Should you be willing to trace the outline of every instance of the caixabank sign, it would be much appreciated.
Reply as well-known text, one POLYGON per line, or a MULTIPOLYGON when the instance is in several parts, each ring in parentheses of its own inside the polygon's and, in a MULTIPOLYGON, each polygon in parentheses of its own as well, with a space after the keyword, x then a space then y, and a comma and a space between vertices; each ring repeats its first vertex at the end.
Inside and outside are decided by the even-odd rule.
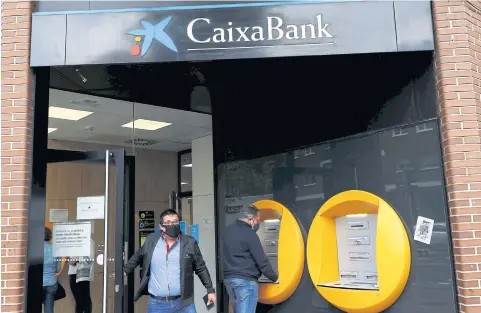
POLYGON ((131 9, 75 11, 63 12, 41 12, 33 15, 31 66, 162 62, 294 56, 389 52, 423 50, 433 50, 432 26, 430 6, 423 2, 406 2, 392 1, 299 2, 227 3, 206 5, 131 9), (47 41, 54 44, 45 45, 47 41))
POLYGON ((130 50, 133 56, 145 56, 154 41, 175 53, 179 52, 174 40, 166 29, 170 23, 175 24, 170 28, 184 44, 183 51, 205 51, 251 49, 289 48, 293 46, 311 46, 330 45, 334 44, 334 40, 326 40, 334 37, 329 30, 330 24, 323 22, 322 14, 312 15, 312 23, 296 24, 285 23, 283 16, 266 16, 264 21, 259 21, 258 25, 237 25, 230 20, 224 25, 208 18, 201 17, 193 19, 185 25, 175 25, 176 21, 175 17, 168 16, 155 25, 147 21, 139 21, 143 28, 130 31, 126 34, 135 36, 135 43, 130 50), (184 35, 180 30, 184 28, 184 35), (191 45, 188 45, 190 39, 191 45))

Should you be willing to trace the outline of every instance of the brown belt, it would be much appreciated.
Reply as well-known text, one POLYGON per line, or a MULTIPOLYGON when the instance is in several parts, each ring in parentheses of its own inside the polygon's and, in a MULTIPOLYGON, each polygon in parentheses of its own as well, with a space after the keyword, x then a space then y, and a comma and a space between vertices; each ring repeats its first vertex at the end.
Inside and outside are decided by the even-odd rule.
POLYGON ((179 299, 181 296, 180 295, 176 296, 161 297, 152 295, 151 293, 150 296, 151 297, 157 300, 164 301, 173 301, 179 299))

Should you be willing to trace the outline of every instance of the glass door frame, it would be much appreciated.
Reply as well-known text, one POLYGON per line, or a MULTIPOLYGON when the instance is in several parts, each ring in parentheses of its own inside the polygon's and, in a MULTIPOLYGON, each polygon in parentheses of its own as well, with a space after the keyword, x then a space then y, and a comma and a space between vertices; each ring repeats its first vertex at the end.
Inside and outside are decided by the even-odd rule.
MULTIPOLYGON (((79 151, 59 150, 47 149, 46 163, 79 162, 105 163, 106 171, 106 184, 105 191, 106 199, 108 199, 109 177, 110 165, 115 165, 115 178, 116 182, 115 187, 115 221, 116 225, 123 225, 120 227, 115 227, 114 252, 115 271, 114 286, 115 291, 114 308, 107 308, 107 288, 110 288, 107 277, 108 273, 107 269, 108 261, 104 260, 103 292, 102 307, 102 313, 115 312, 124 312, 124 281, 123 268, 125 260, 128 260, 129 255, 124 255, 128 250, 125 245, 130 241, 124 237, 130 235, 124 231, 129 230, 124 222, 126 212, 125 207, 132 208, 127 204, 126 199, 129 199, 129 204, 132 203, 132 197, 126 198, 125 187, 125 178, 130 177, 125 170, 125 162, 126 158, 124 149, 117 149, 83 152, 79 151)), ((105 230, 104 236, 105 240, 104 253, 105 260, 108 257, 107 250, 111 249, 107 240, 108 234, 108 203, 106 203, 104 220, 105 230)), ((127 299, 130 293, 126 292, 127 299)), ((42 309, 40 306, 40 313, 42 309)))

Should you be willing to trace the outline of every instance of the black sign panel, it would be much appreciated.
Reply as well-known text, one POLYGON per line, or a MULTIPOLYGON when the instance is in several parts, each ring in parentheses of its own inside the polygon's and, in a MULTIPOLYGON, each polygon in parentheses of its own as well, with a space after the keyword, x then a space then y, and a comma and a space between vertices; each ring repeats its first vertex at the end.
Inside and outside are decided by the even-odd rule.
POLYGON ((31 66, 130 63, 185 61, 313 55, 345 54, 426 50, 432 50, 434 46, 430 2, 401 5, 392 1, 358 1, 314 3, 274 2, 253 3, 245 1, 241 3, 227 3, 129 9, 111 9, 45 13, 40 11, 33 15, 31 66), (416 23, 416 31, 412 32, 412 23, 416 23))
POLYGON ((156 218, 154 216, 154 211, 139 211, 139 218, 142 219, 152 219, 156 218))
POLYGON ((350 2, 348 3, 332 3, 253 7, 230 7, 218 9, 206 9, 125 13, 85 14, 67 15, 66 64, 119 63, 131 63, 266 57, 273 57, 299 55, 312 55, 397 51, 395 25, 393 18, 393 5, 389 2, 350 2))
POLYGON ((150 229, 155 228, 155 223, 154 219, 140 219, 139 222, 139 229, 150 229))

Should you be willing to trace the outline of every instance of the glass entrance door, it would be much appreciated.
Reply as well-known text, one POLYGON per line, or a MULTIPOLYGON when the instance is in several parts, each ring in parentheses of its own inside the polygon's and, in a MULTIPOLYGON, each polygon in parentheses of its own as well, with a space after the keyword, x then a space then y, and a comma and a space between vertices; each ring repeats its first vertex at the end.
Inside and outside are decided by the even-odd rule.
POLYGON ((91 152, 49 150, 47 173, 46 211, 45 228, 52 232, 51 247, 53 262, 60 266, 60 271, 57 275, 59 288, 65 290, 65 297, 54 302, 54 312, 71 313, 80 312, 89 313, 93 312, 97 313, 124 312, 123 303, 124 286, 123 279, 124 248, 124 179, 125 153, 123 149, 91 152))

